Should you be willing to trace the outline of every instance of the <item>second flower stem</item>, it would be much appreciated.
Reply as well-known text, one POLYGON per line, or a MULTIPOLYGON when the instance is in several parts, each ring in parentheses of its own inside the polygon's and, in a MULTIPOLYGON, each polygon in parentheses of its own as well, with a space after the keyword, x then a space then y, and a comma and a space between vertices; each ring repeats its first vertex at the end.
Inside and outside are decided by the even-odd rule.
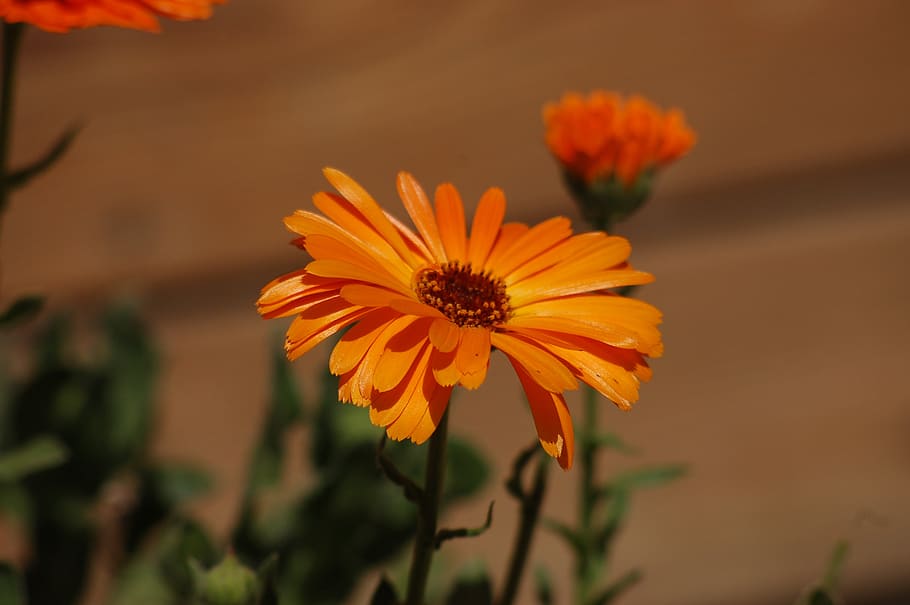
POLYGON ((11 23, 3 22, 2 57, 2 73, 0 79, 2 86, 0 93, 0 216, 4 212, 8 203, 9 193, 9 184, 8 180, 10 172, 9 163, 14 98, 15 76, 18 53, 24 29, 23 23, 11 23))
POLYGON ((597 392, 589 387, 585 389, 585 400, 580 462, 581 474, 578 497, 579 509, 579 523, 578 532, 584 541, 576 563, 576 588, 575 599, 576 605, 586 605, 598 574, 598 562, 593 546, 593 519, 596 502, 595 477, 596 465, 596 454, 595 437, 597 430, 598 419, 597 392))
POLYGON ((441 503, 445 474, 448 416, 448 409, 444 414, 430 440, 423 493, 418 505, 417 531, 409 577, 405 605, 423 605, 432 557, 435 550, 439 507, 441 503))

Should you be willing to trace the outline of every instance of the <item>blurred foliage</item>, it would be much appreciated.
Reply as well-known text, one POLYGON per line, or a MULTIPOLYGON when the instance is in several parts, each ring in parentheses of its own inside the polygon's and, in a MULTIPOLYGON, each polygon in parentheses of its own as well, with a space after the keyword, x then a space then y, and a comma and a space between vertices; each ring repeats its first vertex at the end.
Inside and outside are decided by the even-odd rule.
MULTIPOLYGON (((103 316, 97 350, 86 360, 74 355, 71 322, 63 316, 52 319, 35 340, 31 365, 23 377, 5 377, 0 394, 0 512, 18 519, 27 532, 32 555, 20 576, 6 567, 0 580, 0 602, 16 603, 26 593, 31 605, 65 605, 79 601, 100 535, 97 512, 112 485, 129 490, 128 505, 117 517, 119 542, 114 548, 122 553, 109 605, 315 605, 341 602, 369 569, 398 555, 414 534, 415 511, 397 486, 384 477, 376 462, 381 432, 367 421, 364 410, 337 402, 337 379, 325 373, 317 400, 304 411, 299 390, 281 347, 274 347, 271 397, 261 434, 253 453, 238 519, 227 546, 219 546, 202 525, 180 513, 188 501, 211 491, 211 475, 190 465, 152 460, 147 451, 153 430, 158 361, 143 324, 133 310, 118 307, 103 316), (306 458, 315 475, 308 489, 281 498, 288 430, 308 423, 313 437, 306 458)), ((475 494, 485 483, 490 472, 484 458, 464 440, 450 439, 445 496, 447 504, 475 494)), ((423 475, 424 449, 411 444, 390 443, 384 452, 404 474, 415 481, 423 475)), ((17 303, 3 315, 11 326, 35 314, 36 302, 17 303)), ((391 584, 381 585, 376 597, 380 603, 397 599, 391 584)))
POLYGON ((796 601, 796 605, 838 605, 844 601, 838 596, 837 588, 849 550, 849 543, 842 541, 836 544, 829 558, 823 578, 818 582, 807 589, 796 601))

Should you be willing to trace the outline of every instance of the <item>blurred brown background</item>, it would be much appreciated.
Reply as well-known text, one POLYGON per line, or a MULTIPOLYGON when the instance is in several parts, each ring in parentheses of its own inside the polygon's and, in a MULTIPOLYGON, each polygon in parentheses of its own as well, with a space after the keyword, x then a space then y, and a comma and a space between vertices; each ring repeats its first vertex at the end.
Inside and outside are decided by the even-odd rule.
MULTIPOLYGON (((168 24, 160 36, 104 28, 60 36, 28 31, 21 73, 13 158, 35 158, 66 125, 81 121, 86 127, 66 160, 16 198, 3 226, 3 293, 47 292, 55 308, 97 309, 112 297, 128 295, 143 301, 165 360, 158 452, 163 456, 189 458, 216 469, 221 490, 198 510, 221 533, 230 525, 247 458, 267 396, 269 336, 282 325, 260 321, 252 306, 261 284, 306 260, 290 246, 280 219, 325 186, 319 168, 328 164, 345 170, 398 211, 393 175, 408 168, 428 187, 452 180, 472 204, 488 185, 506 189, 512 219, 535 221, 559 212, 578 219, 542 141, 539 107, 570 89, 610 88, 683 108, 700 139, 693 153, 663 174, 652 203, 620 230, 633 240, 633 262, 658 276, 640 295, 664 309, 667 352, 634 412, 605 411, 604 422, 646 452, 634 462, 689 462, 691 475, 669 487, 641 494, 615 553, 615 574, 640 565, 647 576, 622 602, 720 605, 786 602, 818 575, 835 540, 847 537, 853 546, 844 582, 853 603, 891 603, 910 586, 910 391, 908 383, 910 220, 910 2, 816 0, 585 2, 574 3, 231 0, 208 23, 168 24)), ((452 424, 496 459, 494 529, 482 538, 457 545, 448 556, 465 559, 480 553, 501 571, 515 520, 514 504, 500 487, 513 454, 533 436, 533 426, 508 365, 494 357, 494 372, 479 393, 457 397, 452 424)), ((550 564, 568 589, 569 552, 551 536, 540 535, 530 562, 550 564)), ((577 475, 558 474, 544 505, 553 516, 571 518, 577 475)), ((451 524, 480 522, 488 500, 484 497, 451 513, 451 524)), ((321 348, 296 365, 302 380, 314 374, 328 350, 321 348)), ((604 467, 630 464, 613 456, 604 467)))

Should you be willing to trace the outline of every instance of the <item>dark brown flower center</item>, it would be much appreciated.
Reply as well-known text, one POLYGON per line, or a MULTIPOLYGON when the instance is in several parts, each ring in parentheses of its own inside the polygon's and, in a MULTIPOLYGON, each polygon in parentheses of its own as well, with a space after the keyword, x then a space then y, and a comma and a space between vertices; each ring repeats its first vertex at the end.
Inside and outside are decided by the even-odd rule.
POLYGON ((421 270, 416 277, 415 291, 420 301, 437 309, 453 322, 462 327, 490 327, 505 322, 511 313, 511 309, 505 284, 501 279, 491 276, 489 272, 475 273, 470 264, 464 265, 456 261, 421 270))

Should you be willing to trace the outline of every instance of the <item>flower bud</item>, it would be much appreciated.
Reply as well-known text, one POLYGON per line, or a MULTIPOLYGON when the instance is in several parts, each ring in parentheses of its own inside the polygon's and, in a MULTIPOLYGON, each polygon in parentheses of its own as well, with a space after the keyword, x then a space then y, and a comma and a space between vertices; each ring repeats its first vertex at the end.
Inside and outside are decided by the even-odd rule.
POLYGON ((218 565, 206 571, 196 562, 192 563, 198 605, 257 605, 262 591, 262 586, 255 572, 242 565, 233 554, 229 553, 218 565))

